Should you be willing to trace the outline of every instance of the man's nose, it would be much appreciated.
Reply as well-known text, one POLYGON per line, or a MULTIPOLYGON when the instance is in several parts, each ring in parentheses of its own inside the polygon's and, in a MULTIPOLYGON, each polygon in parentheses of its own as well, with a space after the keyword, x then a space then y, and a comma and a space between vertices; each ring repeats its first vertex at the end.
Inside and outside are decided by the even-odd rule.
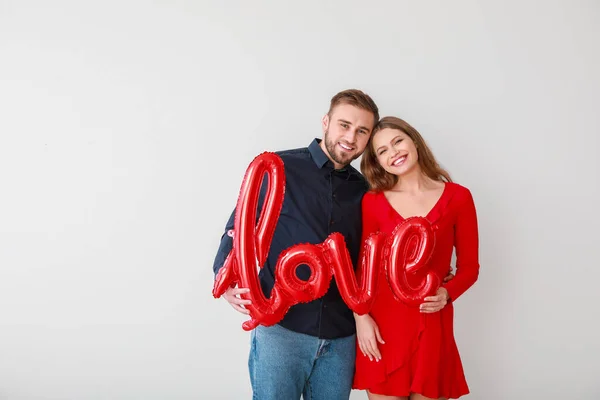
POLYGON ((355 144, 358 133, 357 131, 353 130, 348 130, 348 131, 344 136, 344 137, 349 143, 354 144, 355 144))

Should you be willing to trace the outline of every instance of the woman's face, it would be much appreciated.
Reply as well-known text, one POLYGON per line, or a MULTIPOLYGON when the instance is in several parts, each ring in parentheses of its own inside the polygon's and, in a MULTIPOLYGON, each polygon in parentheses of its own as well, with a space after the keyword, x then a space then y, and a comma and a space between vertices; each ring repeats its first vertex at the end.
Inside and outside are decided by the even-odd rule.
POLYGON ((402 176, 418 167, 418 154, 417 149, 412 139, 405 132, 395 129, 389 128, 385 128, 375 133, 372 144, 378 161, 385 171, 396 176, 402 176))

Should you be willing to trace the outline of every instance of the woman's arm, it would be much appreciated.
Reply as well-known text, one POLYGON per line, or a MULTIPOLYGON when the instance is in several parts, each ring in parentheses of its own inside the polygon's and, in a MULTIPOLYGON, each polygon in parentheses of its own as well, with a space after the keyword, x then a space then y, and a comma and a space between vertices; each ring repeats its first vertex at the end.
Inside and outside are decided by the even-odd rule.
POLYGON ((447 290, 450 300, 454 301, 477 281, 479 273, 479 250, 478 225, 475 205, 470 191, 465 189, 458 213, 455 229, 454 239, 455 243, 457 263, 456 264, 456 276, 450 281, 442 286, 447 290))

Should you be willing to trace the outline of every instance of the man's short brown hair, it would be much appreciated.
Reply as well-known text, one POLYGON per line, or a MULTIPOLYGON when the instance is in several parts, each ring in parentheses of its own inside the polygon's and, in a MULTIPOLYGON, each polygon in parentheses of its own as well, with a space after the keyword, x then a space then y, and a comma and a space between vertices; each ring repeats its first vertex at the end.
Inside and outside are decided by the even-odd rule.
POLYGON ((377 106, 370 96, 357 89, 349 89, 340 92, 333 96, 330 103, 330 107, 328 113, 330 117, 333 110, 337 105, 343 104, 347 104, 366 110, 374 114, 374 123, 376 124, 379 120, 379 112, 377 106))

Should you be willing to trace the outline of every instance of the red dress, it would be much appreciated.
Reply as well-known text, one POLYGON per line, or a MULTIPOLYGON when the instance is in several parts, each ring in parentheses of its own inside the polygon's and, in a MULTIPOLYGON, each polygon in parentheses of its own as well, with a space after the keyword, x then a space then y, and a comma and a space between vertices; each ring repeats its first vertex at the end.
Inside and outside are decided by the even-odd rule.
MULTIPOLYGON (((371 361, 357 348, 356 368, 353 389, 367 389, 373 393, 394 396, 407 396, 412 392, 432 398, 456 398, 469 393, 453 331, 453 302, 477 280, 479 270, 478 253, 478 233, 476 211, 470 190, 455 183, 446 183, 442 195, 426 217, 432 223, 435 234, 435 247, 428 265, 423 274, 413 277, 419 283, 428 271, 434 271, 441 280, 448 274, 454 246, 457 257, 455 278, 443 285, 448 291, 451 301, 439 312, 426 314, 420 313, 419 308, 408 306, 394 298, 385 278, 385 271, 381 273, 377 295, 370 314, 378 325, 384 344, 377 343, 382 357, 379 362, 371 361)), ((382 192, 369 192, 364 196, 362 204, 363 222, 363 242, 372 232, 381 231, 391 234, 393 230, 404 218, 395 211, 382 192)))

